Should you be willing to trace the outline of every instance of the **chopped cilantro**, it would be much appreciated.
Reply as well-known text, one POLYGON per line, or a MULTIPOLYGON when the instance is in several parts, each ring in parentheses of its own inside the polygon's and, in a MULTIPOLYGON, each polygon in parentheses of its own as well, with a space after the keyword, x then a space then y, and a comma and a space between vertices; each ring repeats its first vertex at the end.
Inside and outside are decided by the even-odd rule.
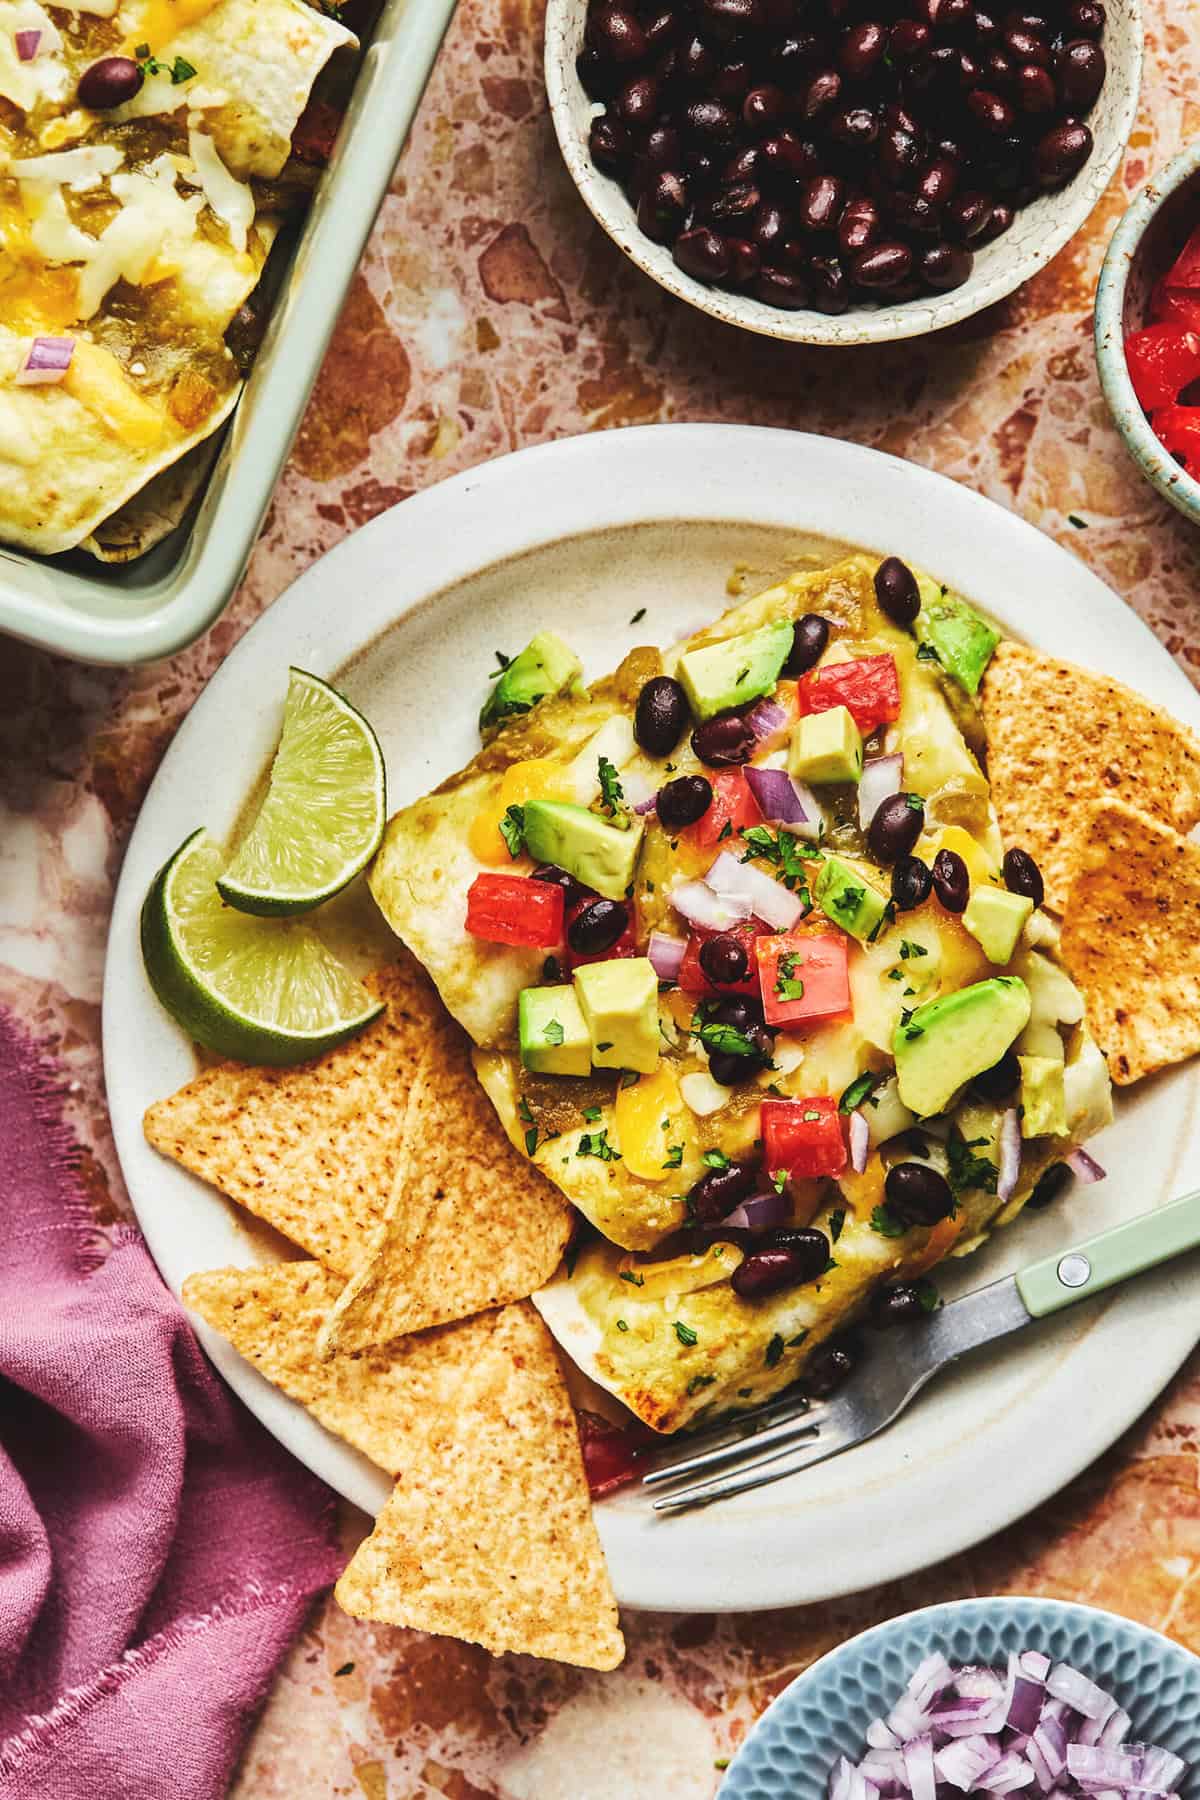
POLYGON ((636 1085, 639 1079, 639 1075, 637 1071, 631 1070, 623 1070, 620 1075, 618 1085, 622 1089, 629 1088, 636 1085))
POLYGON ((774 1062, 760 1051, 743 1031, 737 1028, 706 1016, 705 1008, 699 1008, 695 1016, 691 1035, 697 1038, 708 1052, 719 1052, 743 1058, 755 1064, 774 1068, 774 1062))
POLYGON ((586 1133, 581 1136, 576 1154, 578 1158, 593 1157, 605 1162, 621 1161, 621 1155, 608 1143, 606 1129, 599 1132, 586 1133))
POLYGON ((746 848, 741 860, 746 863, 757 857, 771 864, 779 870, 779 879, 791 890, 802 889, 807 902, 805 861, 822 860, 819 852, 787 831, 771 832, 766 826, 755 826, 741 832, 746 848))
POLYGON ((606 1052, 612 1048, 612 1041, 604 1041, 596 1044, 595 1048, 601 1052, 606 1052))
POLYGON ((807 1109, 802 1116, 803 1122, 818 1122, 822 1117, 821 1112, 816 1109, 807 1109))
POLYGON ((623 1332, 627 1332, 629 1328, 627 1321, 622 1318, 617 1318, 615 1322, 617 1330, 623 1332))
POLYGON ((787 1341, 786 1348, 793 1348, 798 1347, 803 1344, 809 1334, 809 1328, 802 1328, 796 1335, 787 1341))
POLYGON ((785 1192, 788 1175, 787 1169, 778 1169, 771 1178, 776 1191, 781 1194, 785 1192))
POLYGON ((857 914, 865 897, 865 888, 848 884, 833 896, 830 903, 835 911, 845 917, 852 918, 857 914))
POLYGON ((753 1390, 747 1386, 738 1390, 738 1397, 749 1397, 753 1390))
POLYGON ((601 755, 598 761, 598 777, 601 789, 601 801, 602 809, 611 816, 615 814, 625 798, 615 765, 606 756, 601 755))
POLYGON ((900 947, 900 956, 902 960, 908 960, 928 956, 928 951, 926 947, 918 943, 903 938, 900 947))
POLYGON ((574 1273, 580 1251, 580 1245, 577 1240, 568 1245, 564 1255, 564 1262, 568 1278, 572 1278, 574 1273))
POLYGON ((590 1106, 583 1109, 583 1117, 586 1122, 593 1123, 600 1119, 602 1112, 601 1106, 590 1106))
POLYGON ((870 1218, 870 1229, 887 1238, 897 1238, 905 1235, 908 1228, 889 1209, 885 1203, 875 1207, 870 1218))
POLYGON ((750 670, 748 665, 740 669, 735 679, 735 686, 740 686, 743 681, 749 676, 750 670))
POLYGON ((829 1226, 829 1235, 832 1242, 837 1243, 843 1230, 846 1217, 846 1210, 843 1206, 833 1210, 830 1215, 829 1226))
POLYGON ((334 1671, 334 1678, 342 1677, 354 1671, 355 1663, 352 1661, 348 1661, 334 1671))
POLYGON ((1075 528, 1080 529, 1084 529, 1088 528, 1088 522, 1074 513, 1067 514, 1069 523, 1075 528))
POLYGON ((709 1168, 722 1170, 730 1167, 730 1160, 728 1156, 718 1149, 710 1149, 703 1152, 702 1160, 709 1168))
POLYGON ((920 1277, 913 1284, 916 1293, 923 1309, 928 1315, 942 1308, 943 1301, 934 1283, 926 1277, 920 1277))
POLYGON ((525 823, 523 806, 514 804, 507 807, 504 817, 500 822, 499 828, 512 858, 517 858, 524 848, 524 837, 525 823))
POLYGON ((996 1164, 989 1159, 976 1154, 977 1147, 986 1139, 965 1140, 955 1127, 951 1132, 946 1147, 948 1163, 947 1174, 950 1186, 956 1196, 971 1189, 992 1193, 997 1191, 998 1171, 996 1164))
POLYGON ((561 1045, 564 1040, 564 1028, 559 1020, 552 1018, 546 1022, 544 1029, 544 1036, 546 1043, 555 1046, 561 1045))
MULTIPOLYGON (((728 1757, 720 1757, 715 1759, 713 1765, 715 1770, 722 1771, 728 1768, 730 1760, 728 1757)), ((743 1394, 747 1394, 751 1391, 748 1389, 738 1391, 743 1394)))
POLYGON ((827 1261, 821 1272, 822 1276, 836 1269, 840 1266, 834 1258, 830 1257, 827 1261))
POLYGON ((916 659, 923 661, 940 662, 940 657, 932 644, 923 642, 918 644, 916 651, 916 659))
POLYGON ((629 621, 630 625, 634 625, 638 623, 645 617, 647 609, 643 606, 636 611, 629 621))
POLYGON ((896 910, 894 900, 889 899, 886 903, 882 913, 879 919, 868 935, 867 941, 871 944, 875 942, 883 930, 894 922, 896 910))
POLYGON ((686 1392, 689 1397, 693 1396, 698 1392, 715 1382, 716 1378, 713 1374, 696 1374, 691 1377, 687 1383, 686 1392))
POLYGON ((668 1156, 661 1166, 665 1169, 671 1169, 680 1167, 682 1163, 684 1146, 680 1144, 668 1146, 668 1156))
POLYGON ((845 1089, 840 1097, 838 1111, 843 1114, 849 1114, 865 1101, 872 1093, 882 1078, 879 1074, 867 1071, 854 1079, 845 1089))
POLYGON ((197 68, 180 55, 176 55, 172 63, 168 64, 151 55, 149 44, 141 44, 136 47, 135 56, 145 74, 152 76, 162 74, 169 75, 172 85, 180 85, 196 75, 197 68))
POLYGON ((694 1346, 698 1340, 697 1333, 690 1327, 680 1320, 674 1320, 673 1329, 680 1344, 686 1347, 694 1346))
POLYGON ((631 1270, 625 1270, 620 1273, 620 1279, 625 1282, 633 1286, 640 1287, 644 1286, 645 1277, 641 1273, 631 1270))
POLYGON ((789 952, 782 955, 778 959, 774 992, 778 998, 787 1001, 799 1000, 803 998, 805 990, 804 980, 795 975, 795 968, 803 960, 799 952, 789 952))
POLYGON ((562 972, 558 957, 551 955, 545 958, 542 971, 543 979, 550 983, 557 983, 561 980, 562 972))
POLYGON ((533 1123, 533 1116, 527 1099, 522 1095, 517 1106, 517 1113, 519 1118, 526 1123, 533 1123))
POLYGON ((727 819, 718 834, 718 841, 724 840, 732 835, 732 822, 727 819))
POLYGON ((775 1333, 769 1341, 764 1354, 764 1361, 767 1367, 774 1367, 781 1360, 785 1347, 785 1341, 781 1334, 775 1333))
POLYGON ((888 979, 892 981, 897 982, 904 978, 902 971, 898 968, 893 968, 888 975, 888 979))
POLYGON ((538 1130, 536 1126, 530 1126, 526 1131, 524 1135, 524 1140, 526 1153, 531 1156, 536 1148, 538 1141, 538 1130))

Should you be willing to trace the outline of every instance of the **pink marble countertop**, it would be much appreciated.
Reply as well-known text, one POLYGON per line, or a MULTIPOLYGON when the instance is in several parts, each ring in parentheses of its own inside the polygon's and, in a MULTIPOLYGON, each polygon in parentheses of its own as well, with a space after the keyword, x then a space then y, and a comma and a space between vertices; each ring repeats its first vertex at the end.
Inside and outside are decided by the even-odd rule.
MULTIPOLYGON (((1189 0, 1149 0, 1143 101, 1125 165, 1085 231, 1022 293, 960 329, 921 343, 830 353, 742 337, 669 299, 623 262, 576 198, 554 147, 540 76, 541 15, 531 0, 462 0, 241 592, 209 636, 170 662, 125 673, 88 670, 11 643, 0 644, 0 996, 57 1050, 97 1219, 111 1223, 129 1212, 110 1137, 101 1074, 99 1001, 108 913, 124 843, 159 758, 197 691, 244 630, 312 560, 375 514, 428 483, 524 444, 624 423, 702 418, 767 423, 851 437, 935 467, 1014 509, 1084 558, 1136 609, 1187 671, 1200 664, 1197 534, 1143 485, 1116 436, 1099 393, 1091 346, 1090 301, 1104 245, 1131 191, 1200 129, 1200 10, 1189 0)), ((1086 1600, 1150 1622, 1200 1651, 1200 1363, 1195 1358, 1140 1426, 1053 1502, 982 1547, 899 1585, 824 1607, 728 1617, 628 1616, 629 1659, 616 1675, 597 1676, 347 1619, 329 1602, 313 1616, 268 1702, 232 1792, 241 1800, 350 1796, 379 1800, 705 1800, 752 1718, 794 1674, 849 1633, 895 1611, 957 1595, 1013 1590, 1086 1600)), ((362 1518, 346 1516, 347 1543, 362 1533, 362 1518)))

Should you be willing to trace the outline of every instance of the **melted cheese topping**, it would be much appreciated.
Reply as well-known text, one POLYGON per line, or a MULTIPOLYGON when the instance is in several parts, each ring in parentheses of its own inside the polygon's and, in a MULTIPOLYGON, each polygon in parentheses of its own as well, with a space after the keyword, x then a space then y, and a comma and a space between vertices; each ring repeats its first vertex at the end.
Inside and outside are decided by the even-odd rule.
POLYGON ((225 166, 211 137, 197 129, 195 122, 189 120, 189 149, 204 197, 212 211, 226 226, 232 247, 239 253, 245 253, 248 231, 255 217, 255 201, 250 187, 236 179, 225 166))

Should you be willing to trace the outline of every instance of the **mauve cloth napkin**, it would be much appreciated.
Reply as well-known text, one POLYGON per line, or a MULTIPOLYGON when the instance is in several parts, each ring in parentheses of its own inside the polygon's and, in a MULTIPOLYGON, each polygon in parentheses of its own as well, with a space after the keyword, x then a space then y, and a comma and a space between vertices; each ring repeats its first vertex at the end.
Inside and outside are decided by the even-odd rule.
POLYGON ((107 1250, 75 1179, 53 1071, 8 1014, 0 1010, 0 1796, 12 1800, 213 1800, 226 1794, 246 1732, 312 1599, 338 1572, 330 1494, 263 1431, 214 1374, 136 1231, 121 1227, 107 1250))

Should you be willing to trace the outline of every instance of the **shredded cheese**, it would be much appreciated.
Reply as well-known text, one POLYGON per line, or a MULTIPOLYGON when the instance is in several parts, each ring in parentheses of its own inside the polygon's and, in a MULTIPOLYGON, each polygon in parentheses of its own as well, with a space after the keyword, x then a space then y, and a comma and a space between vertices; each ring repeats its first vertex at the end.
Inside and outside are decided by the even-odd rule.
POLYGON ((250 187, 233 176, 226 167, 211 136, 199 130, 194 119, 189 119, 189 149, 195 166, 196 176, 210 209, 226 226, 232 247, 240 254, 246 251, 248 231, 255 217, 255 201, 250 187))

